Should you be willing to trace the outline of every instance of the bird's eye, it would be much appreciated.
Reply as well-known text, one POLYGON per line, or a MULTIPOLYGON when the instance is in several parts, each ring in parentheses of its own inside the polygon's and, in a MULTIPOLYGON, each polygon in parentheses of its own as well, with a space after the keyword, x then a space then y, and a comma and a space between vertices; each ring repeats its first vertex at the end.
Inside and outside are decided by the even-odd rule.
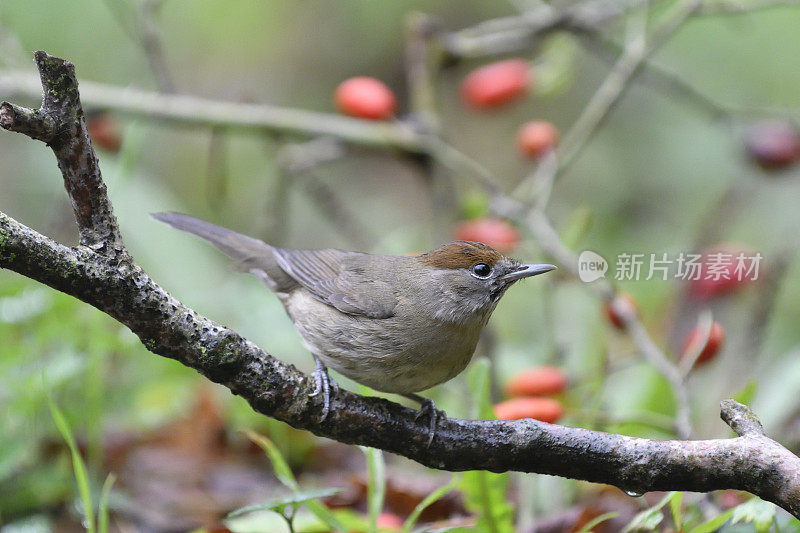
POLYGON ((485 263, 478 263, 473 265, 470 270, 473 276, 482 279, 486 279, 491 275, 492 271, 492 267, 485 263))

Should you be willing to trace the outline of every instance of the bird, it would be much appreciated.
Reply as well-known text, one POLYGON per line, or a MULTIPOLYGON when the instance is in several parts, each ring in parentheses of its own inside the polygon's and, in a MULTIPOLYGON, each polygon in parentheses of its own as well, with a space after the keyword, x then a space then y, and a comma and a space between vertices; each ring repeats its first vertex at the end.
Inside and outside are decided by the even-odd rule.
POLYGON ((425 253, 413 255, 380 255, 334 249, 299 250, 274 247, 260 240, 192 216, 173 212, 151 214, 155 219, 205 239, 232 258, 239 269, 253 274, 264 283, 281 301, 304 345, 313 356, 315 388, 310 396, 322 395, 321 422, 328 417, 332 394, 338 392, 338 386, 328 373, 328 368, 377 391, 401 395, 420 404, 417 418, 429 416, 428 445, 433 441, 438 420, 447 414, 438 410, 433 401, 417 394, 453 378, 465 369, 474 353, 480 334, 505 291, 518 280, 555 270, 556 266, 549 264, 525 264, 504 255, 486 244, 469 241, 453 241, 425 253))

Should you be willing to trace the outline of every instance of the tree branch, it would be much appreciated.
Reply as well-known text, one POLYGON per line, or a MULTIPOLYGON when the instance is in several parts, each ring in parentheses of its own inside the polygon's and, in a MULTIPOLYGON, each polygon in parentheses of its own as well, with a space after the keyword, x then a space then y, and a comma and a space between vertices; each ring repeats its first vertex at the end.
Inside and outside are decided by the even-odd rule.
POLYGON ((26 118, 8 127, 14 131, 47 132, 51 120, 59 126, 51 144, 61 164, 67 191, 73 199, 81 233, 98 228, 113 229, 95 244, 114 243, 117 254, 108 253, 108 246, 65 247, 0 213, 0 265, 78 298, 117 319, 137 335, 148 350, 191 367, 246 399, 256 411, 313 433, 347 443, 370 446, 397 453, 431 467, 443 469, 536 472, 616 485, 627 491, 676 490, 705 491, 728 488, 750 491, 800 517, 800 459, 764 435, 755 416, 744 406, 731 401, 722 402, 722 418, 742 436, 737 438, 699 441, 657 441, 547 424, 533 420, 493 421, 441 420, 433 443, 428 447, 427 429, 415 422, 415 411, 384 399, 364 397, 342 390, 333 397, 329 417, 320 423, 321 398, 309 396, 314 382, 291 366, 279 361, 233 331, 214 322, 180 303, 151 279, 128 255, 120 240, 114 241, 117 226, 96 163, 89 167, 78 157, 62 157, 66 152, 94 157, 81 116, 73 67, 68 62, 36 52, 45 92, 45 103, 40 110, 21 113, 26 118), (22 128, 41 120, 44 126, 22 128), (73 183, 80 174, 83 186, 73 183))

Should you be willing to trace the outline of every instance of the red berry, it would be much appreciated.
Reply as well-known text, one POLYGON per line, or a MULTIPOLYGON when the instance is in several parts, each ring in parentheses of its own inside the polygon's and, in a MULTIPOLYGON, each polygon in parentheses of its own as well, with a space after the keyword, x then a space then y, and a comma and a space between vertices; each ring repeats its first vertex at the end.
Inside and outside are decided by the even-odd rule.
POLYGON ((519 152, 525 157, 534 158, 538 158, 552 150, 557 146, 560 138, 558 130, 552 123, 547 121, 538 120, 528 122, 522 125, 518 131, 517 136, 517 144, 519 152))
POLYGON ((521 372, 506 383, 506 393, 511 396, 530 396, 549 395, 561 393, 567 387, 568 379, 563 370, 557 367, 549 366, 542 366, 529 369, 521 372))
POLYGON ((383 512, 378 515, 376 524, 379 529, 401 529, 404 523, 402 519, 397 515, 389 512, 383 512))
POLYGON ((748 154, 758 165, 767 170, 776 170, 785 168, 794 164, 800 159, 800 136, 795 128, 786 122, 778 121, 765 121, 752 126, 748 131, 746 137, 746 149, 748 154))
POLYGON ((531 81, 530 65, 522 59, 510 59, 486 65, 476 69, 466 76, 462 82, 461 89, 462 98, 466 104, 477 109, 486 109, 498 107, 513 100, 526 93, 531 81))
POLYGON ((538 420, 549 423, 554 423, 560 419, 563 415, 564 410, 560 402, 552 398, 540 397, 516 397, 494 405, 495 416, 501 420, 515 420, 529 418, 538 420))
POLYGON ((480 242, 494 248, 502 253, 508 253, 514 250, 519 242, 520 238, 519 234, 515 227, 506 221, 494 218, 481 218, 461 222, 456 228, 454 236, 458 240, 462 240, 480 242))
MULTIPOLYGON (((702 348, 698 357, 694 365, 699 365, 709 361, 717 354, 725 339, 725 332, 721 325, 717 322, 713 322, 708 336, 708 340, 702 348)), ((696 326, 691 330, 686 339, 681 355, 682 359, 688 356, 690 352, 700 349, 700 344, 705 340, 705 330, 699 326, 696 326)))
POLYGON ((630 317, 638 315, 638 306, 635 300, 626 292, 620 292, 615 295, 613 300, 604 304, 604 310, 608 320, 618 329, 624 330, 626 326, 626 317, 630 317))
POLYGON ((120 125, 116 118, 108 113, 103 112, 87 116, 86 121, 88 133, 94 145, 110 152, 116 153, 120 150, 122 143, 122 130, 120 125))
POLYGON ((752 250, 742 245, 730 243, 718 245, 708 248, 702 252, 696 272, 689 272, 688 266, 685 273, 690 280, 689 292, 695 299, 705 300, 736 291, 756 279, 760 272, 760 256, 752 250))
POLYGON ((344 81, 337 88, 334 96, 335 104, 341 112, 354 117, 375 120, 388 120, 394 115, 397 106, 396 97, 390 88, 381 81, 370 77, 355 77, 344 81))

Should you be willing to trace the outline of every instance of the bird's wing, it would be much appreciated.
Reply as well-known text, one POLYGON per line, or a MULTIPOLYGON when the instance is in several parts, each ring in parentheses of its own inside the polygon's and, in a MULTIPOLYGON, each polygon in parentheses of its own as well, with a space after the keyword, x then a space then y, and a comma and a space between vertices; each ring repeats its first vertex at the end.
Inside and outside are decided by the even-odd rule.
POLYGON ((332 306, 345 313, 380 319, 393 317, 397 299, 389 284, 384 281, 370 278, 364 274, 372 270, 367 264, 372 256, 333 249, 313 250, 291 250, 275 248, 273 252, 279 266, 288 274, 304 287, 317 299, 332 306))

